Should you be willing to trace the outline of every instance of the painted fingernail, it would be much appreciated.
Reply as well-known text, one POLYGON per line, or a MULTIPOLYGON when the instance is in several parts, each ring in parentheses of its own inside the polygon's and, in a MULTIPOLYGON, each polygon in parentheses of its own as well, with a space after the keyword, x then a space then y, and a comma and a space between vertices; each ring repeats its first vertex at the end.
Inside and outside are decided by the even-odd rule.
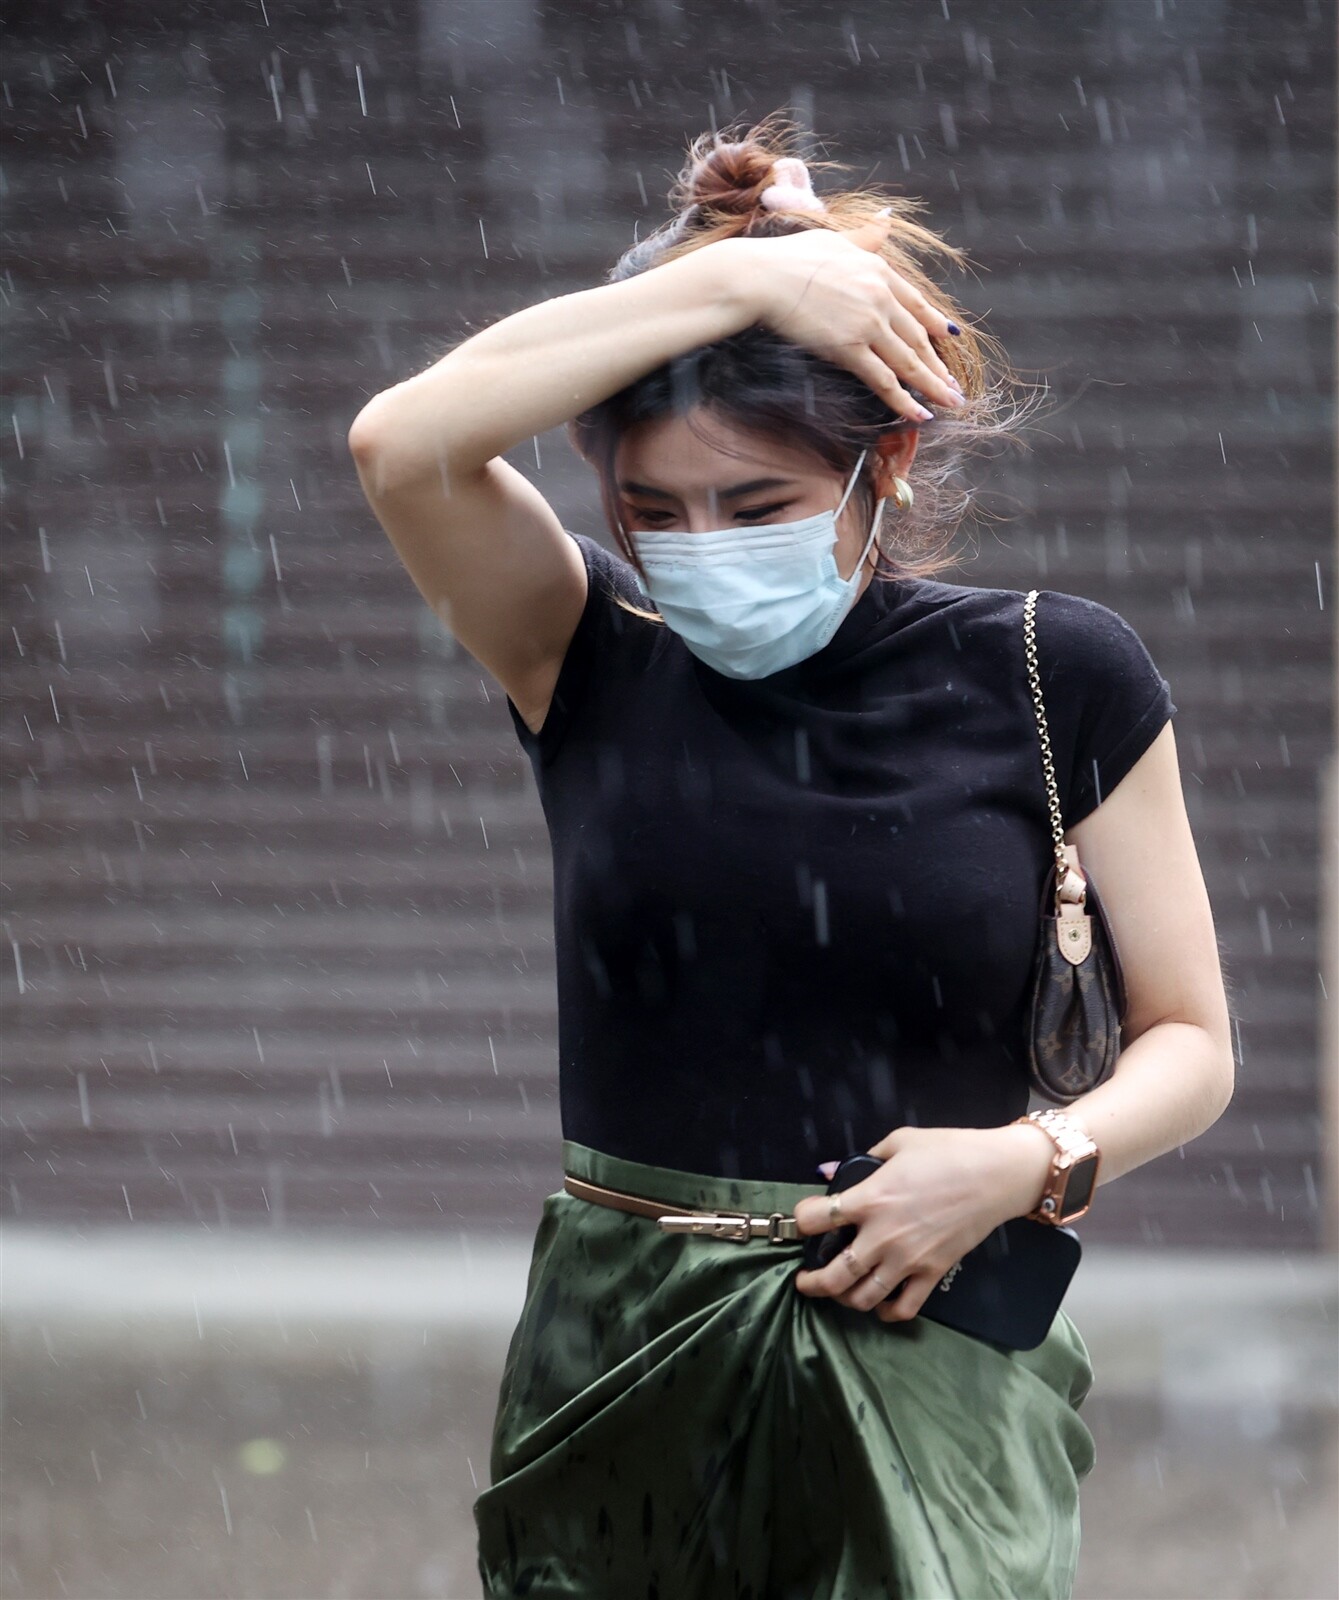
POLYGON ((962 330, 955 322, 947 322, 947 331, 952 335, 959 336, 962 330))
POLYGON ((823 1177, 829 1180, 833 1177, 839 1164, 836 1160, 819 1164, 817 1169, 823 1177))
POLYGON ((936 420, 935 413, 922 406, 917 406, 915 414, 923 420, 936 420))

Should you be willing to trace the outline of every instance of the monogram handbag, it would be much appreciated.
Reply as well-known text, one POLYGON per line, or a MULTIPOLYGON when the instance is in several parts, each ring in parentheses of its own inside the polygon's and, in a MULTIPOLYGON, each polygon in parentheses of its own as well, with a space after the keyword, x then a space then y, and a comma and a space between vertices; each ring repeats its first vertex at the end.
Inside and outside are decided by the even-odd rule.
POLYGON ((1064 842, 1061 810, 1037 663, 1035 612, 1038 590, 1028 592, 1024 608, 1025 654, 1039 733, 1055 858, 1043 887, 1039 909, 1040 933, 1032 974, 1027 1036, 1030 1082, 1039 1095, 1065 1105, 1094 1089, 1112 1073, 1121 1047, 1121 1025, 1126 1007, 1126 993, 1117 947, 1092 879, 1082 872, 1076 847, 1064 842))

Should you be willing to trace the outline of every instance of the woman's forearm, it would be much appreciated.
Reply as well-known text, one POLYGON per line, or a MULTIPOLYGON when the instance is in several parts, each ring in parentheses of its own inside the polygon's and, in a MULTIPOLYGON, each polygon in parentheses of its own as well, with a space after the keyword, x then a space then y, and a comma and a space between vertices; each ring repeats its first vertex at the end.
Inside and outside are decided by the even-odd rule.
MULTIPOLYGON (((1121 1052, 1113 1076, 1094 1090, 1059 1108, 1094 1138, 1101 1153, 1097 1182, 1100 1186, 1202 1134, 1221 1116, 1232 1096, 1234 1070, 1230 1046, 1197 1024, 1169 1020, 1150 1027, 1121 1052)), ((1055 1146, 1042 1129, 1010 1125, 1000 1130, 1018 1142, 1020 1215, 1033 1208, 1040 1200, 1055 1146)))
POLYGON ((426 370, 377 394, 362 408, 349 433, 353 450, 374 454, 382 477, 401 480, 440 474, 448 464, 474 470, 524 440, 553 428, 683 352, 730 336, 759 320, 756 276, 736 261, 735 242, 727 239, 622 281, 560 296, 520 310, 467 339, 426 370))
POLYGON ((1201 1135, 1222 1115, 1233 1093, 1234 1069, 1230 1046, 1197 1024, 1170 1020, 1148 1028, 1120 1054, 1116 1071, 1104 1084, 1062 1108, 1093 1137, 1102 1153, 1098 1181, 1099 1186, 1201 1135))

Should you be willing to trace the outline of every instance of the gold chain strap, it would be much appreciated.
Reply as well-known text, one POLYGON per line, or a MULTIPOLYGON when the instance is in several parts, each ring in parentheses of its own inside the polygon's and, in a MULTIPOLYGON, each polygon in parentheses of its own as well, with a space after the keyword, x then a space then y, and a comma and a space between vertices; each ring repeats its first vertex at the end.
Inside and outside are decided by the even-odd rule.
POLYGON ((1035 627, 1035 610, 1039 592, 1033 588, 1026 596, 1024 611, 1025 654, 1040 739, 1056 867, 1056 887, 1057 899, 1069 869, 1064 850, 1062 814, 1039 675, 1035 627))

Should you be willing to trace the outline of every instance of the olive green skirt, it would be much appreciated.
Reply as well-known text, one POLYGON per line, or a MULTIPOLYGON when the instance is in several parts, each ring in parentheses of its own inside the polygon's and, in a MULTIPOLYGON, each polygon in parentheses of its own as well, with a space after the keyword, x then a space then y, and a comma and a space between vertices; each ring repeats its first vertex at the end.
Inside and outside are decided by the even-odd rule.
MULTIPOLYGON (((544 1199, 521 1317, 508 1346, 491 1446, 490 1485, 473 1503, 484 1595, 567 1600, 1067 1600, 1080 1547, 1079 1484, 1094 1465, 1094 1439, 1077 1411, 1094 1377, 1084 1341, 1063 1309, 1039 1347, 1015 1352, 918 1317, 898 1324, 795 1289, 803 1241, 741 1243, 660 1231, 655 1221, 557 1191, 544 1199)), ((564 1172, 685 1208, 785 1212, 826 1186, 728 1179, 630 1162, 564 1139, 564 1172)))

